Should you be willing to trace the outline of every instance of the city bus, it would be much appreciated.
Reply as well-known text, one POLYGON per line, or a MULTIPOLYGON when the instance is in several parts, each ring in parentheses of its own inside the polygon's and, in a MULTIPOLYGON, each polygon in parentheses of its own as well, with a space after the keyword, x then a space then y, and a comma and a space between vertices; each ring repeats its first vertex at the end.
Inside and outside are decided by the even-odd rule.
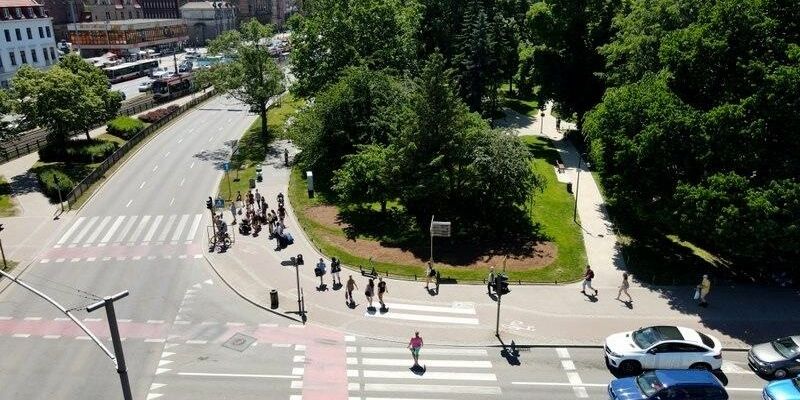
POLYGON ((103 69, 111 82, 116 83, 136 78, 142 76, 148 75, 151 69, 158 67, 158 60, 141 60, 137 61, 125 63, 109 67, 103 69))
POLYGON ((153 96, 155 101, 164 101, 176 98, 191 93, 193 86, 192 76, 189 74, 183 74, 176 76, 172 76, 155 80, 152 85, 153 96))

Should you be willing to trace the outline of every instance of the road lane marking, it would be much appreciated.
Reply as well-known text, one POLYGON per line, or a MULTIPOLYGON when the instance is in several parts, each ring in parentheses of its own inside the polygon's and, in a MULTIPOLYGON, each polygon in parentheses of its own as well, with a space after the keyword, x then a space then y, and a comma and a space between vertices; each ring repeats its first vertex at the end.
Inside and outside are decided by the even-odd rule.
POLYGON ((58 241, 57 244, 60 245, 64 244, 66 241, 71 235, 82 223, 86 218, 84 217, 79 217, 67 231, 62 236, 58 241))
POLYGON ((171 240, 176 242, 179 238, 185 227, 187 222, 190 215, 186 214, 182 215, 182 216, 174 233, 171 240))
POLYGON ((186 240, 193 240, 199 227, 202 218, 202 214, 198 214, 197 216, 196 214, 192 224, 189 232, 186 237, 186 240))
POLYGON ((188 340, 184 343, 189 344, 206 344, 209 342, 206 340, 188 340))
MULTIPOLYGON (((571 383, 559 382, 535 382, 515 381, 510 382, 512 385, 529 386, 562 386, 573 387, 577 385, 571 383)), ((736 391, 759 392, 763 390, 763 388, 752 388, 730 387, 725 387, 725 391, 736 391)), ((608 384, 606 383, 581 383, 580 386, 582 387, 586 387, 607 388, 608 384)))
POLYGON ((152 171, 153 172, 154 172, 158 169, 158 165, 155 165, 152 171))
POLYGON ((219 373, 186 372, 180 372, 176 375, 187 376, 217 377, 227 377, 250 378, 259 378, 282 379, 297 379, 301 377, 292 375, 280 375, 258 374, 241 374, 219 373))
POLYGON ((402 392, 425 393, 444 393, 465 394, 488 395, 501 395, 501 388, 494 386, 469 386, 447 385, 434 385, 406 384, 370 384, 368 383, 363 385, 363 392, 402 392))
POLYGON ((150 242, 153 237, 155 233, 163 218, 163 216, 162 215, 158 215, 154 220, 154 221, 150 228, 146 234, 143 240, 145 242, 150 242))
POLYGON ((571 360, 561 360, 562 368, 566 371, 572 371, 576 370, 576 368, 574 362, 571 360))
MULTIPOLYGON (((425 360, 426 367, 462 368, 492 368, 491 362, 487 360, 425 360)), ((370 366, 406 366, 409 364, 407 358, 398 359, 376 358, 363 358, 359 361, 361 365, 370 366)), ((355 357, 355 364, 359 364, 358 359, 355 357)))
POLYGON ((569 355, 568 349, 564 348, 556 348, 556 351, 560 359, 569 359, 570 357, 570 353, 569 355))
POLYGON ((144 186, 146 182, 147 181, 144 181, 140 184, 139 189, 142 189, 144 186))
POLYGON ((110 242, 109 241, 122 222, 126 217, 124 216, 119 216, 115 221, 107 232, 103 237, 100 242, 104 244, 108 242, 110 242))
POLYGON ((128 207, 132 204, 132 200, 128 200, 130 201, 126 204, 126 208, 128 207))
MULTIPOLYGON (((409 370, 400 370, 396 371, 384 370, 361 370, 364 378, 399 379, 434 380, 459 380, 482 381, 497 381, 496 375, 492 373, 474 373, 452 372, 427 372, 422 375, 418 375, 409 370)), ((354 370, 357 374, 359 370, 354 370)))
POLYGON ((89 244, 94 243, 94 242, 105 227, 110 221, 112 217, 110 216, 106 216, 94 230, 93 232, 85 242, 89 244))
POLYGON ((183 177, 179 185, 180 186, 182 187, 185 181, 185 177, 184 179, 183 177))
POLYGON ((79 233, 72 241, 72 243, 79 243, 82 238, 86 235, 91 227, 96 223, 99 218, 99 217, 95 216, 95 217, 90 218, 83 228, 79 233))
POLYGON ((170 153, 169 150, 164 156, 165 159, 170 153))
POLYGON ((433 315, 399 313, 388 312, 383 314, 377 312, 373 313, 365 312, 365 317, 372 318, 380 318, 430 322, 457 324, 478 325, 479 323, 478 318, 468 318, 452 317, 433 315))
POLYGON ((17 338, 25 338, 30 337, 30 334, 20 333, 16 333, 18 334, 13 334, 12 337, 17 338))
POLYGON ((140 221, 136 229, 128 240, 128 242, 133 242, 137 241, 138 237, 139 237, 149 221, 151 217, 150 215, 145 215, 140 221))
MULTIPOLYGON (((426 346, 425 354, 436 355, 468 356, 487 356, 488 354, 486 350, 480 349, 443 349, 427 348, 426 346)), ((347 352, 355 352, 359 351, 364 354, 408 354, 409 350, 404 347, 362 347, 359 349, 355 347, 349 346, 347 348, 347 352)))
POLYGON ((430 312, 449 313, 458 314, 468 314, 472 315, 476 314, 475 309, 473 308, 456 308, 450 307, 432 306, 409 304, 386 303, 386 307, 390 310, 394 309, 405 310, 421 311, 430 312))
POLYGON ((192 162, 191 166, 190 164, 190 169, 192 169, 194 167, 195 163, 196 162, 192 162))
POLYGON ((170 207, 174 204, 175 198, 173 197, 170 202, 169 205, 170 207))
MULTIPOLYGON (((170 215, 168 219, 165 227, 163 231, 159 234, 158 241, 161 242, 165 241, 167 236, 169 233, 176 218, 176 215, 170 215)), ((174 202, 174 197, 173 200, 174 202)))
POLYGON ((126 237, 138 218, 138 216, 134 214, 128 221, 125 226, 116 239, 115 242, 122 242, 125 237, 126 237))
POLYGON ((27 321, 39 321, 43 318, 41 317, 25 317, 24 320, 27 321))

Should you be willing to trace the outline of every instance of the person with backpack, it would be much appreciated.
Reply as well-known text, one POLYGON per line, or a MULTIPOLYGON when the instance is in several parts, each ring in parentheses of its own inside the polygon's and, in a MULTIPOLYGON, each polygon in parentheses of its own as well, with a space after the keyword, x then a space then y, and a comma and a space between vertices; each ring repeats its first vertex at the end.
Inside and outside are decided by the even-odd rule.
POLYGON ((586 294, 586 289, 587 287, 595 292, 593 296, 597 296, 598 290, 592 287, 592 281, 594 277, 594 272, 588 264, 584 274, 584 280, 583 280, 581 293, 586 294))
POLYGON ((347 282, 346 287, 346 301, 350 304, 354 304, 355 302, 352 294, 355 289, 358 289, 357 285, 355 281, 352 276, 353 275, 350 275, 347 282))
POLYGON ((320 278, 320 288, 324 285, 323 281, 323 277, 325 273, 326 266, 324 261, 321 257, 316 265, 315 270, 315 275, 320 278))
POLYGON ((332 277, 333 285, 336 285, 338 279, 338 285, 340 286, 342 285, 340 277, 341 265, 340 261, 335 257, 332 257, 331 264, 331 273, 332 277))
POLYGON ((365 297, 367 298, 368 304, 368 308, 373 308, 373 298, 375 291, 375 286, 374 281, 371 277, 368 281, 368 282, 367 286, 365 290, 365 297))
POLYGON ((429 290, 429 285, 432 278, 436 277, 436 272, 432 265, 433 264, 429 261, 427 264, 426 271, 426 284, 425 288, 429 290))
POLYGON ((379 302, 381 306, 381 309, 386 309, 385 304, 383 300, 383 295, 387 292, 386 287, 386 282, 382 280, 379 276, 378 281, 379 279, 378 286, 378 296, 379 302))

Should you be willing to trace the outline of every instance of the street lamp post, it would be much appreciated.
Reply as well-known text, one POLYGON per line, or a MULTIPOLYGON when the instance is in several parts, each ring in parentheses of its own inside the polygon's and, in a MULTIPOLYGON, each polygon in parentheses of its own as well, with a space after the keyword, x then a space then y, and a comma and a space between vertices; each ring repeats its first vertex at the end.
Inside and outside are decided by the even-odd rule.
MULTIPOLYGON (((7 264, 2 245, 2 241, 0 237, 0 255, 2 255, 3 269, 3 270, 7 269, 7 264)), ((4 229, 3 224, 0 224, 0 232, 4 229)))
POLYGON ((129 291, 124 291, 115 295, 106 297, 101 301, 86 307, 87 312, 91 312, 102 307, 105 307, 116 360, 117 362, 117 371, 119 375, 123 393, 124 400, 133 400, 126 366, 114 308, 114 302, 128 296, 129 291))
POLYGON ((298 312, 301 316, 301 320, 305 323, 306 319, 303 305, 302 290, 300 286, 299 275, 299 265, 298 261, 302 256, 298 254, 298 255, 292 259, 296 272, 297 297, 298 307, 298 312))
POLYGON ((540 114, 540 136, 543 135, 543 128, 545 113, 543 110, 540 114))
MULTIPOLYGON (((579 155, 578 160, 577 175, 576 182, 575 195, 575 199, 573 215, 573 221, 577 223, 577 209, 579 190, 581 167, 582 160, 587 154, 583 153, 579 155)), ((586 161, 586 167, 590 169, 590 163, 586 161)))

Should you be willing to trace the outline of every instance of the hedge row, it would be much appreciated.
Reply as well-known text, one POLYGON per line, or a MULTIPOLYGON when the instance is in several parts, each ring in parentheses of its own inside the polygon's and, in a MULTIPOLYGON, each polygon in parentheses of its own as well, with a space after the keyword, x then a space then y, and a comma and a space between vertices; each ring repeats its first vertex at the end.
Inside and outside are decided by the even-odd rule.
POLYGON ((38 150, 40 160, 46 162, 88 163, 102 161, 113 153, 120 146, 116 142, 92 139, 92 140, 81 139, 79 140, 70 140, 64 143, 49 143, 38 150))
POLYGON ((75 182, 66 174, 60 170, 55 168, 41 168, 36 173, 38 181, 43 192, 48 198, 55 200, 59 199, 59 194, 58 189, 60 188, 62 197, 70 192, 75 185, 75 182), (55 177, 58 176, 58 182, 56 185, 55 177))
POLYGON ((149 112, 138 117, 142 121, 148 123, 154 123, 178 111, 180 107, 176 105, 171 105, 164 108, 160 108, 149 112))
POLYGON ((107 127, 107 132, 115 136, 128 140, 132 137, 140 132, 145 126, 144 122, 138 119, 127 116, 119 116, 108 122, 107 127))

